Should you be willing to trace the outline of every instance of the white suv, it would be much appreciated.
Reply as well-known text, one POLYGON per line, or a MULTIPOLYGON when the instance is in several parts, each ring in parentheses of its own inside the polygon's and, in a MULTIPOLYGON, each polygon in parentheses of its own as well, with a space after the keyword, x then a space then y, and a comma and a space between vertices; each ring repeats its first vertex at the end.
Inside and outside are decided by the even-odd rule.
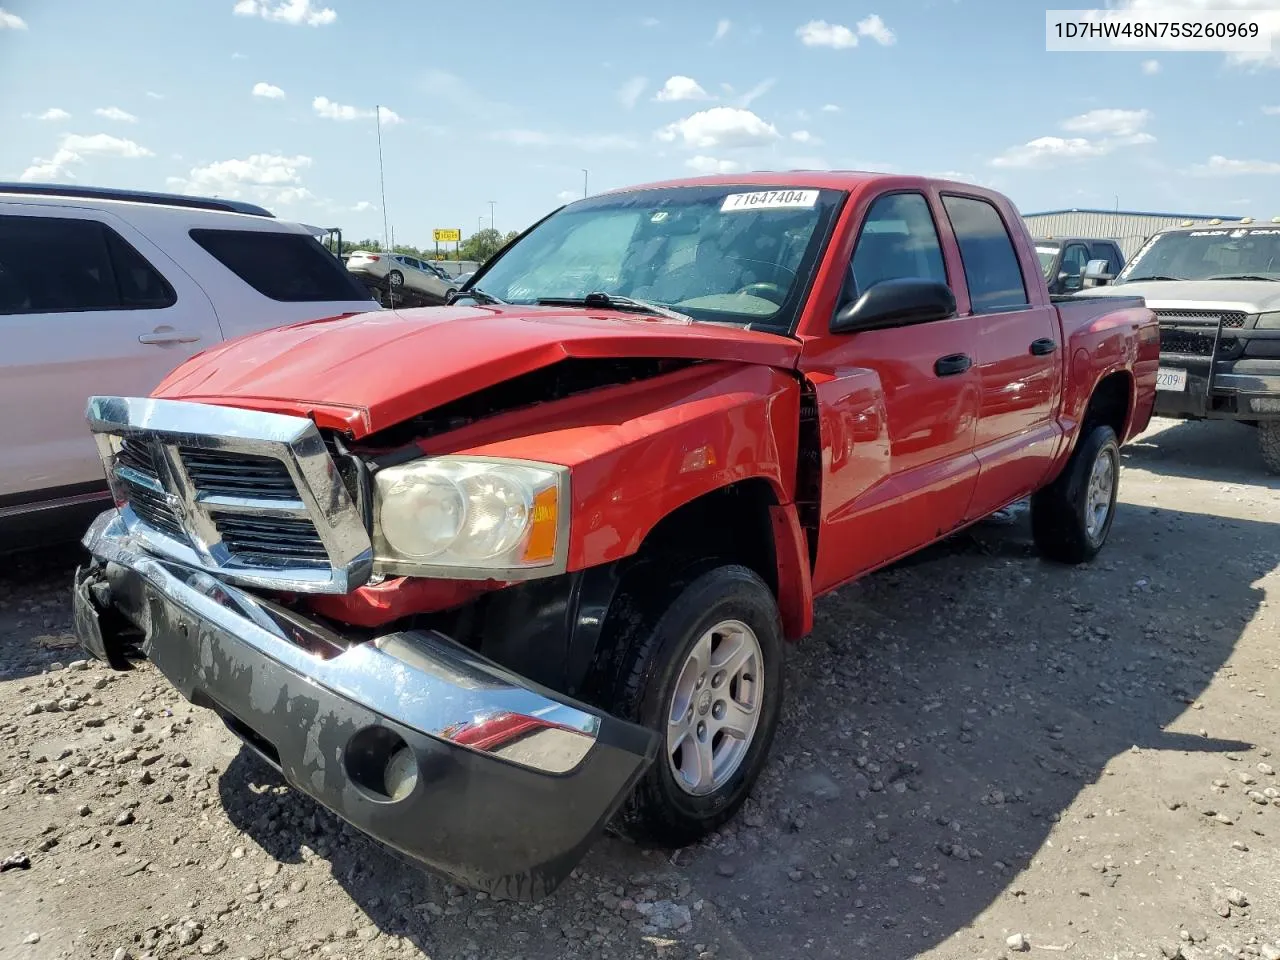
POLYGON ((277 220, 266 210, 251 204, 173 195, 51 185, 0 184, 0 554, 63 522, 99 511, 108 492, 96 448, 84 420, 89 395, 147 395, 179 362, 238 335, 296 322, 381 309, 335 258, 300 224, 277 220))

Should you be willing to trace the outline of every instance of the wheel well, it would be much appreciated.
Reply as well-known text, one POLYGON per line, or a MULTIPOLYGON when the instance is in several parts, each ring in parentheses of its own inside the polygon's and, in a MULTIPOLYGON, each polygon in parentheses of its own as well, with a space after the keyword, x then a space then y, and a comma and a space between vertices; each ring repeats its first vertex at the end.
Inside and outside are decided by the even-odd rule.
POLYGON ((769 482, 761 477, 736 482, 702 495, 683 505, 664 518, 647 534, 638 553, 647 559, 658 557, 694 564, 713 559, 718 563, 738 563, 756 572, 777 596, 778 572, 770 509, 779 503, 769 482))
POLYGON ((1085 435, 1094 425, 1109 425, 1115 431, 1118 442, 1123 443, 1125 439, 1124 433, 1129 419, 1133 381, 1128 372, 1121 371, 1110 374, 1102 379, 1095 387, 1085 411, 1082 423, 1081 436, 1085 435))

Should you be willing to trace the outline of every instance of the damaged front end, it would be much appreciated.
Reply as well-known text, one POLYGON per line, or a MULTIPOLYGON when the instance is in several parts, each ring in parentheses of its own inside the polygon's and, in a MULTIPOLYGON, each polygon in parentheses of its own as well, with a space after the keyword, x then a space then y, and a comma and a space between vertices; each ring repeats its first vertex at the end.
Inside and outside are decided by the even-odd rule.
POLYGON ((362 831, 431 869, 496 897, 527 900, 545 895, 562 882, 653 759, 658 735, 530 682, 434 630, 401 630, 349 636, 266 595, 344 593, 368 580, 374 566, 371 533, 314 424, 301 418, 173 401, 95 397, 89 415, 118 505, 98 518, 83 539, 93 561, 75 574, 74 603, 77 636, 90 653, 119 667, 127 645, 134 644, 190 702, 214 710, 232 731, 299 789, 362 831))

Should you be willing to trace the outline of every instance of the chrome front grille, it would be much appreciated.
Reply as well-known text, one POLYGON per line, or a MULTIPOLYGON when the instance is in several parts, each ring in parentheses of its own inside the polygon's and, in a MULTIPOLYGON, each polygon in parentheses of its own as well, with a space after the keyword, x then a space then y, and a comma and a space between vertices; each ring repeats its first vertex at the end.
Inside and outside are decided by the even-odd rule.
POLYGON ((198 493, 207 496, 251 496, 259 499, 298 500, 298 491, 285 463, 271 457, 179 446, 178 451, 187 474, 198 493))
POLYGON ((1154 312, 1162 323, 1183 323, 1191 325, 1204 325, 1214 329, 1220 318, 1224 328, 1244 328, 1247 314, 1241 311, 1190 310, 1156 308, 1154 312))
POLYGON ((366 582, 372 570, 372 545, 362 519, 316 426, 308 419, 193 403, 148 399, 92 397, 88 417, 122 514, 133 535, 151 551, 244 585, 268 587, 293 592, 342 593, 366 582))

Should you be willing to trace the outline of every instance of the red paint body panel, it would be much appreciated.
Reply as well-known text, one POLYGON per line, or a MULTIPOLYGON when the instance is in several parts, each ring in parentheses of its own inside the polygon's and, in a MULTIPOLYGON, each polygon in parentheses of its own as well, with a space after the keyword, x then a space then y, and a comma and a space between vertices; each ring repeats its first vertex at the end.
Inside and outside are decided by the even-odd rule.
POLYGON ((311 416, 313 410, 342 421, 356 438, 403 421, 443 403, 568 357, 652 357, 731 360, 745 363, 792 366, 800 346, 786 337, 721 326, 689 325, 660 318, 606 311, 537 307, 454 307, 377 312, 280 328, 243 338, 193 358, 173 371, 154 391, 154 396, 277 409, 311 416))
MULTIPOLYGON (((771 511, 782 618, 789 637, 811 629, 813 598, 932 542, 1051 481, 1066 464, 1090 398, 1101 379, 1117 372, 1128 379, 1130 406, 1124 441, 1146 427, 1151 415, 1159 342, 1152 311, 1106 299, 1051 303, 1028 232, 1010 201, 991 190, 927 178, 866 173, 795 172, 697 178, 632 188, 716 184, 838 189, 848 194, 818 262, 793 337, 597 310, 521 306, 429 308, 329 319, 241 338, 199 355, 172 372, 155 395, 305 415, 359 439, 486 387, 570 357, 684 358, 703 362, 643 382, 603 388, 491 417, 420 442, 425 455, 455 452, 545 460, 571 470, 570 569, 582 569, 633 554, 660 519, 694 498, 740 479, 763 478, 778 504, 771 511), (834 335, 828 331, 866 211, 878 196, 903 190, 921 193, 933 214, 958 312, 951 319, 903 328, 834 335), (994 203, 1012 235, 1030 301, 1025 308, 994 313, 973 312, 960 252, 942 201, 945 194, 962 194, 994 203), (802 383, 816 402, 820 477, 799 477, 802 383), (816 529, 805 529, 794 501, 801 479, 820 488, 816 529), (949 354, 967 354, 974 364, 958 376, 938 376, 934 361, 949 354), (1053 339, 1054 353, 1033 356, 1030 343, 1053 339)), ((314 598, 313 607, 337 619, 369 626, 459 603, 501 585, 399 578, 340 597, 314 598)))

